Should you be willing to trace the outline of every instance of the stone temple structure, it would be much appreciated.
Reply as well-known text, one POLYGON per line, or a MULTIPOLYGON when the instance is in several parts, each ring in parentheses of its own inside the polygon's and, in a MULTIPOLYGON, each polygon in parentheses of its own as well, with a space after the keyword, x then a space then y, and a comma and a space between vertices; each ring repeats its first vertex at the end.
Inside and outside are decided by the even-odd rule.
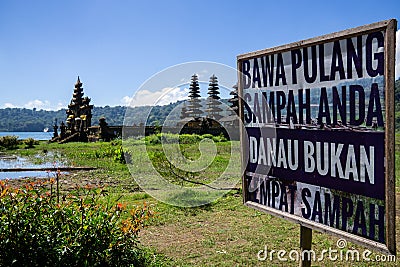
POLYGON ((93 107, 90 103, 91 99, 84 95, 82 85, 79 75, 74 89, 73 96, 66 112, 67 117, 65 125, 63 121, 60 126, 60 134, 57 133, 58 126, 54 124, 54 135, 52 141, 62 143, 75 141, 87 142, 88 140, 89 127, 91 127, 92 111, 93 107))

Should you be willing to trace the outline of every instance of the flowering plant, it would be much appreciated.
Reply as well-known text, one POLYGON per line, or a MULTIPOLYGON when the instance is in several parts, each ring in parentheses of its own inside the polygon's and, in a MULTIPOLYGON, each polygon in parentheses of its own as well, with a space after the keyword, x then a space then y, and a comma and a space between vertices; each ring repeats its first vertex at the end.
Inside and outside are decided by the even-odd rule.
POLYGON ((129 265, 143 266, 145 261, 138 245, 138 233, 148 219, 153 216, 153 211, 146 205, 133 207, 130 211, 124 203, 111 203, 104 188, 88 187, 78 188, 71 193, 65 194, 60 197, 59 191, 52 188, 59 181, 51 178, 47 180, 30 181, 18 188, 11 187, 7 181, 0 181, 0 266, 125 266, 129 265), (105 204, 104 199, 108 199, 105 204))

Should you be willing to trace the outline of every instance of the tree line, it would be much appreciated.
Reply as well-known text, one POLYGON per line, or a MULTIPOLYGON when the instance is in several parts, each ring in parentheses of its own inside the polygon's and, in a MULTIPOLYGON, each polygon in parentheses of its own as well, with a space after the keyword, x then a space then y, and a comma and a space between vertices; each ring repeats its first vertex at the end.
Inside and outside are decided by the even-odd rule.
MULTIPOLYGON (((0 132, 33 132, 42 131, 46 128, 49 128, 49 132, 53 130, 53 126, 56 120, 58 125, 62 122, 66 120, 66 109, 61 109, 57 111, 53 111, 21 108, 7 108, 3 109, 0 109, 0 132)), ((94 107, 93 112, 93 124, 98 124, 98 120, 102 117, 107 117, 107 122, 111 125, 122 125, 123 119, 125 112, 125 107, 120 106, 112 107, 107 106, 103 107, 94 107)))
MULTIPOLYGON (((66 109, 61 109, 57 111, 53 111, 21 108, 6 108, 4 109, 0 109, 0 132, 39 132, 48 127, 51 132, 56 119, 59 126, 62 121, 66 121, 66 109)), ((134 118, 133 123, 137 125, 144 123, 149 125, 162 124, 165 119, 168 115, 179 102, 175 102, 165 106, 156 106, 154 107, 146 106, 130 108, 130 116, 134 118)), ((111 106, 98 107, 94 106, 93 111, 92 125, 98 125, 98 122, 101 117, 105 117, 109 126, 123 125, 126 107, 122 106, 109 107, 111 106)))
MULTIPOLYGON (((0 109, 0 132, 18 132, 41 131, 45 128, 49 128, 50 132, 56 119, 59 124, 66 119, 66 109, 62 109, 57 111, 52 111, 21 108, 6 108, 4 109, 0 109)), ((135 119, 131 123, 138 125, 141 123, 145 123, 148 125, 162 124, 166 118, 176 106, 182 103, 182 101, 178 101, 164 106, 157 106, 153 107, 147 106, 135 107, 129 109, 130 117, 135 119)), ((105 116, 108 125, 123 125, 126 107, 122 106, 109 107, 111 106, 99 107, 93 107, 93 113, 92 124, 97 125, 100 118, 105 116)), ((395 83, 395 110, 396 130, 400 132, 400 78, 395 83)), ((224 99, 220 101, 228 104, 227 100, 224 99)), ((177 113, 175 119, 179 120, 179 114, 177 113)))

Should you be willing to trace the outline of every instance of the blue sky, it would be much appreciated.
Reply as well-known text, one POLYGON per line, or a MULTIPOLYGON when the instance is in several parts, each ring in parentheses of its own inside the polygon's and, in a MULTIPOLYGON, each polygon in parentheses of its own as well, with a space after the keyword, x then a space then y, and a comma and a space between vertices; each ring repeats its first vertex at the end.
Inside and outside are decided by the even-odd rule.
POLYGON ((84 85, 85 94, 92 98, 92 102, 97 106, 120 105, 133 96, 136 90, 151 76, 164 69, 177 64, 193 61, 211 61, 235 67, 237 55, 248 52, 284 44, 370 23, 393 18, 400 19, 400 1, 286 1, 116 1, 47 1, 39 0, 35 1, 1 0, 0 5, 0 88, 1 92, 0 107, 19 107, 53 109, 66 106, 71 99, 73 87, 79 74, 84 85))

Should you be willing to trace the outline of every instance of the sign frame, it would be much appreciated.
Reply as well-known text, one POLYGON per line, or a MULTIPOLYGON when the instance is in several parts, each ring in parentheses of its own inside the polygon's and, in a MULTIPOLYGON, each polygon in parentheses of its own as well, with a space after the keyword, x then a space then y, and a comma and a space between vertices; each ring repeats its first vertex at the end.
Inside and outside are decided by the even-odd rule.
MULTIPOLYGON (((286 52, 295 48, 299 48, 322 44, 334 41, 366 34, 377 31, 385 31, 385 45, 384 49, 385 57, 384 73, 385 97, 385 157, 384 161, 385 171, 385 217, 386 221, 385 230, 385 244, 381 243, 341 230, 303 218, 299 216, 250 201, 246 201, 247 197, 247 191, 245 178, 246 174, 242 174, 243 198, 243 202, 245 206, 280 217, 287 220, 300 224, 301 226, 313 229, 336 236, 373 249, 382 252, 396 255, 396 231, 395 222, 396 218, 395 209, 395 113, 394 109, 395 71, 395 53, 397 22, 395 18, 345 30, 275 47, 243 54, 237 56, 238 80, 238 93, 241 100, 239 103, 239 113, 240 117, 244 122, 244 115, 242 69, 241 61, 255 58, 260 56, 286 52)), ((246 138, 244 127, 240 127, 240 136, 242 152, 241 159, 243 171, 247 165, 247 156, 249 151, 244 138, 246 138)))

